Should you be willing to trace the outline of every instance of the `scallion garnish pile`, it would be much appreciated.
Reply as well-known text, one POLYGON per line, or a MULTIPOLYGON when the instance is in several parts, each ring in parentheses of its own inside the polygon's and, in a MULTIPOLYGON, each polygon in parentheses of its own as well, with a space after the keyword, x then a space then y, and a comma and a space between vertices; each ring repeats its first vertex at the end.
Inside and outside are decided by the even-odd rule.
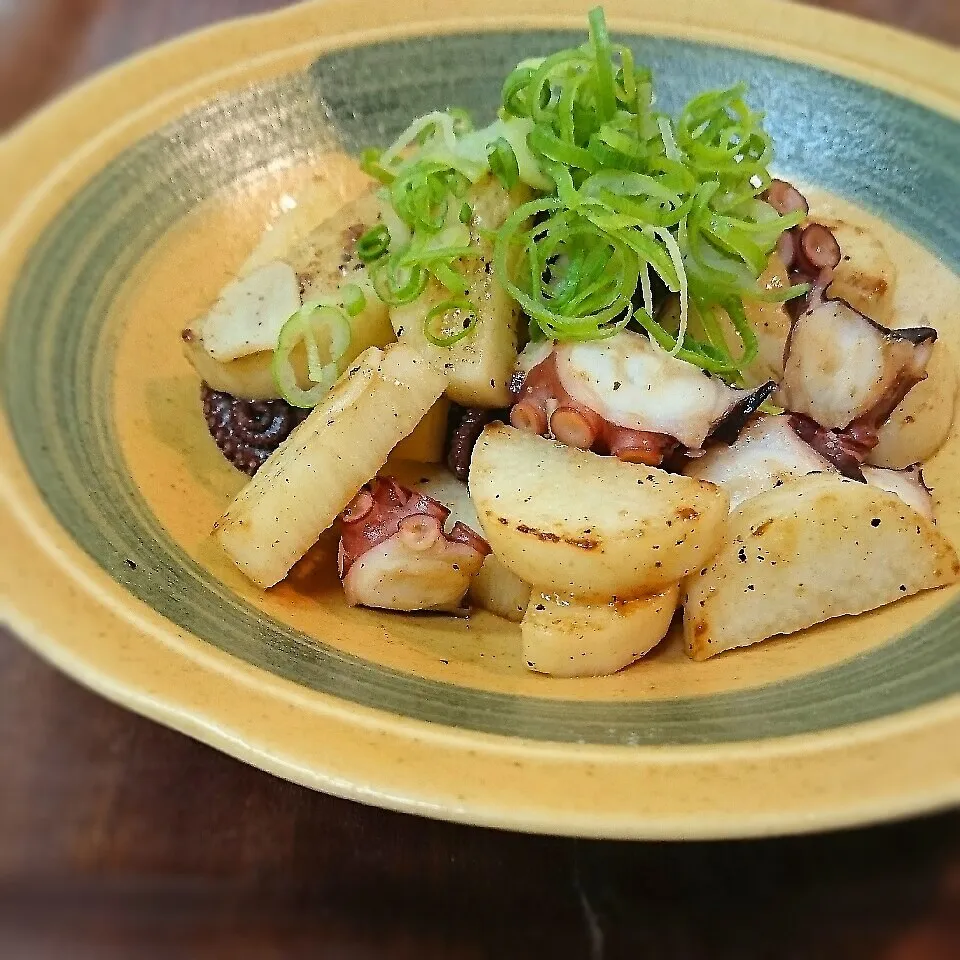
POLYGON ((770 184, 771 139, 745 100, 745 86, 699 94, 674 118, 655 109, 650 71, 635 63, 630 48, 611 43, 601 7, 591 11, 588 43, 520 64, 506 79, 497 120, 477 130, 464 110, 437 111, 415 120, 386 151, 366 151, 362 166, 382 183, 384 221, 361 238, 357 254, 368 265, 375 292, 387 305, 398 306, 420 298, 432 278, 449 291, 449 298, 428 312, 423 332, 436 345, 449 346, 472 332, 469 321, 452 336, 434 331, 440 313, 455 309, 468 318, 472 308, 460 264, 479 254, 471 239, 470 186, 493 174, 508 190, 523 191, 522 203, 494 235, 496 277, 527 314, 532 339, 590 340, 609 336, 627 325, 642 329, 666 351, 732 381, 756 355, 757 341, 743 308, 744 300, 789 299, 804 288, 767 291, 757 283, 782 232, 800 222, 801 214, 781 216, 759 198, 770 184), (676 295, 677 310, 656 312, 655 292, 664 287, 676 295), (724 310, 740 342, 733 350, 717 316, 724 310))

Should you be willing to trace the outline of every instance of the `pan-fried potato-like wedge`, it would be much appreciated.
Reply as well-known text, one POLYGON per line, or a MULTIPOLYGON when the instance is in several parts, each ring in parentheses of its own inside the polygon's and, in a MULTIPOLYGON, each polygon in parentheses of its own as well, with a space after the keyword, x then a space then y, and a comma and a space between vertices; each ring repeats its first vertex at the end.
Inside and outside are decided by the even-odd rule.
POLYGON ((865 612, 917 592, 956 582, 960 569, 955 549, 933 525, 891 493, 854 481, 817 473, 749 499, 731 515, 726 540, 712 563, 686 580, 684 631, 687 653, 699 661, 732 648, 752 644, 776 635, 792 633, 837 616, 865 612))
POLYGON ((468 594, 469 599, 479 607, 516 624, 521 621, 528 606, 531 594, 531 587, 506 567, 492 552, 485 559, 482 567, 472 581, 468 594))
POLYGON ((534 593, 521 624, 523 658, 531 671, 562 677, 600 676, 615 673, 642 657, 656 646, 668 632, 678 602, 679 590, 676 584, 659 593, 631 600, 592 604, 554 595, 534 593))
POLYGON ((582 451, 496 422, 485 429, 473 453, 469 482, 470 492, 486 537, 499 559, 522 580, 547 590, 605 602, 611 598, 629 599, 655 592, 675 582, 710 559, 721 542, 729 502, 726 494, 711 483, 582 451))
POLYGON ((945 342, 939 340, 934 346, 924 380, 914 386, 879 430, 879 444, 867 454, 867 461, 873 465, 895 469, 901 469, 926 460, 934 454, 946 440, 953 422, 958 387, 956 362, 945 342))
POLYGON ((391 453, 391 459, 414 461, 423 464, 439 464, 444 458, 450 403, 445 397, 441 397, 431 408, 410 435, 401 440, 391 453))
POLYGON ((897 275, 896 267, 890 255, 880 240, 866 228, 841 219, 821 218, 813 215, 810 222, 819 222, 830 228, 842 251, 842 259, 835 269, 829 291, 831 297, 844 299, 859 311, 887 326, 893 318, 894 297, 897 275))
MULTIPOLYGON (((465 484, 458 480, 446 467, 426 465, 422 463, 397 463, 389 462, 382 472, 395 476, 403 483, 432 497, 451 510, 451 522, 460 521, 478 533, 482 531, 476 511, 465 484)), ((480 570, 473 578, 468 593, 468 598, 475 605, 513 622, 521 622, 530 599, 531 587, 505 567, 493 552, 486 557, 480 570)))
POLYGON ((384 352, 371 347, 336 384, 329 395, 268 459, 216 526, 216 535, 227 554, 252 581, 265 588, 278 582, 331 524, 364 484, 376 474, 398 442, 413 430, 442 393, 445 383, 442 373, 409 347, 394 344, 384 352))
MULTIPOLYGON (((280 395, 273 373, 273 349, 263 350, 230 360, 218 360, 208 351, 200 333, 189 329, 182 334, 186 356, 202 380, 213 389, 229 393, 234 396, 252 400, 277 399, 280 395)), ((350 318, 351 344, 336 365, 340 375, 362 353, 371 346, 383 347, 396 340, 389 324, 386 308, 379 300, 368 296, 367 306, 359 315, 350 318)), ((313 384, 308 374, 306 349, 300 344, 293 352, 290 359, 302 389, 309 389, 313 384)))
POLYGON ((391 309, 390 320, 397 337, 444 366, 448 377, 447 396, 464 406, 503 407, 511 402, 509 387, 519 349, 520 308, 493 276, 493 243, 480 230, 495 231, 527 196, 518 188, 509 193, 492 176, 469 189, 465 200, 472 206, 471 243, 477 250, 478 256, 462 260, 457 266, 469 286, 467 297, 477 307, 477 321, 471 332, 450 347, 438 347, 429 342, 424 333, 424 320, 430 310, 452 296, 439 282, 432 281, 417 301, 391 309))

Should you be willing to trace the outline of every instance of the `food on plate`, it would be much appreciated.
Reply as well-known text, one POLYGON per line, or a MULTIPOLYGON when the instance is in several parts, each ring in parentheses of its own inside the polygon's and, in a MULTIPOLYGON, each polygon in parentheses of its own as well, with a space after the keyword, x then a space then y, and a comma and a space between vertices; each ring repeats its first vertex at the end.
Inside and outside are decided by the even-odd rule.
POLYGON ((611 600, 601 603, 591 603, 560 595, 539 593, 533 595, 521 624, 522 654, 526 664, 533 671, 563 677, 597 676, 617 672, 640 658, 654 648, 667 633, 677 607, 679 591, 676 583, 661 592, 628 600, 611 600))
MULTIPOLYGON (((385 469, 394 475, 398 475, 413 488, 437 501, 450 511, 451 519, 464 525, 475 532, 482 530, 473 501, 465 484, 458 479, 454 473, 442 466, 426 466, 421 463, 389 463, 385 469)), ((492 551, 484 557, 482 566, 470 582, 469 599, 476 606, 516 622, 521 620, 527 607, 531 592, 530 585, 511 572, 492 551)))
POLYGON ((409 435, 402 439, 391 452, 392 458, 432 464, 441 462, 445 457, 449 421, 451 416, 451 403, 442 395, 409 435))
POLYGON ((444 391, 444 377, 415 351, 398 343, 383 351, 370 347, 296 430, 292 432, 247 485, 217 524, 216 534, 225 551, 252 581, 265 588, 279 582, 355 497, 361 487, 377 473, 399 441, 410 434, 444 391))
POLYGON ((934 345, 927 367, 925 379, 913 387, 878 430, 878 443, 867 455, 867 461, 873 465, 901 469, 927 460, 941 447, 948 435, 953 422, 957 393, 957 370, 956 361, 944 342, 938 341, 934 345))
POLYGON ((322 350, 337 351, 324 359, 329 363, 323 393, 357 356, 370 346, 384 346, 395 339, 386 305, 377 297, 357 250, 358 239, 379 219, 380 204, 375 194, 369 189, 301 239, 286 252, 286 259, 259 264, 226 287, 210 311, 182 333, 186 355, 208 387, 240 398, 257 400, 283 398, 300 407, 313 407, 317 393, 308 394, 322 350), (343 288, 350 293, 348 310, 341 309, 343 288), (334 348, 338 339, 343 347, 334 348))
POLYGON ((485 541, 463 523, 456 521, 448 532, 443 528, 452 511, 424 493, 408 489, 392 477, 375 480, 362 488, 341 515, 341 537, 338 553, 338 568, 348 603, 401 611, 424 610, 456 611, 490 550, 485 541))
POLYGON ((812 473, 836 472, 834 465, 798 436, 788 415, 758 417, 744 430, 732 445, 715 444, 701 457, 689 460, 683 469, 686 475, 713 483, 723 488, 729 496, 731 511, 743 502, 764 492, 812 473))
POLYGON ((830 229, 842 253, 841 259, 833 270, 829 291, 831 296, 850 303, 852 307, 880 323, 887 324, 894 319, 897 272, 895 263, 879 238, 865 228, 841 219, 819 218, 819 222, 830 229))
POLYGON ((935 525, 935 506, 920 469, 950 433, 957 387, 954 359, 924 316, 899 307, 895 292, 910 278, 873 230, 846 214, 822 216, 795 185, 771 174, 775 148, 743 85, 700 93, 671 115, 657 105, 651 73, 609 36, 602 10, 595 9, 585 44, 521 62, 506 78, 497 115, 479 127, 465 111, 450 107, 415 118, 387 148, 328 158, 331 173, 275 222, 208 312, 183 331, 184 350, 200 379, 203 414, 223 457, 253 478, 215 527, 221 547, 250 580, 266 589, 280 581, 326 529, 339 538, 338 570, 348 604, 388 610, 466 616, 474 607, 518 623, 524 662, 531 671, 569 677, 612 673, 645 656, 668 632, 681 597, 688 652, 697 660, 954 581, 957 555, 935 525))
POLYGON ((624 331, 606 339, 543 346, 536 343, 530 350, 536 362, 525 375, 509 419, 517 429, 553 437, 566 445, 608 454, 629 462, 658 466, 680 446, 698 450, 710 436, 730 428, 734 435, 775 389, 776 383, 765 384, 755 390, 736 389, 694 365, 674 357, 639 333, 624 331))
POLYGON ((938 332, 930 327, 895 329, 886 328, 860 313, 844 301, 830 299, 810 307, 795 321, 786 347, 784 373, 781 389, 784 405, 792 411, 806 416, 828 429, 848 430, 855 421, 873 426, 884 422, 912 388, 924 378, 938 332))
POLYGON ((892 493, 930 522, 934 522, 934 504, 930 489, 926 486, 921 469, 916 466, 898 470, 873 467, 864 465, 862 470, 866 483, 870 486, 892 493))
POLYGON ((802 629, 834 617, 864 612, 917 592, 956 582, 960 568, 954 549, 933 524, 897 496, 873 486, 829 474, 816 473, 747 500, 730 517, 725 542, 712 562, 686 580, 684 606, 684 635, 688 653, 698 661, 730 649, 802 629))
POLYGON ((455 295, 434 276, 415 300, 392 306, 389 319, 398 338, 416 348, 443 368, 448 380, 447 395, 451 400, 467 407, 502 407, 510 402, 509 384, 514 372, 520 338, 520 309, 493 276, 493 244, 489 238, 516 208, 524 192, 509 191, 494 177, 488 176, 464 193, 463 205, 471 211, 466 224, 459 220, 445 231, 455 235, 446 238, 445 242, 461 246, 465 253, 459 261, 454 261, 464 291, 455 295))
POLYGON ((211 435, 224 456, 238 469, 253 476, 266 460, 307 416, 310 410, 295 408, 281 400, 247 400, 216 390, 205 384, 201 392, 204 415, 211 435))
POLYGON ((679 475, 602 456, 499 423, 486 427, 474 451, 468 487, 485 535, 495 554, 518 576, 535 587, 602 602, 629 599, 661 590, 700 566, 720 545, 728 509, 727 497, 715 485, 679 475))

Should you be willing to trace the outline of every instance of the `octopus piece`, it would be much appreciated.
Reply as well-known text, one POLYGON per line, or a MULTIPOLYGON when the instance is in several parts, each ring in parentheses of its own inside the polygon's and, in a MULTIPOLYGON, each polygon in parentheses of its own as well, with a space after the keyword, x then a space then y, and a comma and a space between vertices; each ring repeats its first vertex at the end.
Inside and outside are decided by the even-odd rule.
POLYGON ((427 495, 406 488, 393 478, 379 478, 362 488, 341 515, 341 538, 338 555, 338 567, 348 604, 403 611, 426 610, 458 611, 472 578, 478 572, 490 550, 485 540, 463 523, 456 522, 448 534, 443 529, 451 511, 427 495))
POLYGON ((850 479, 865 482, 862 465, 869 452, 876 443, 876 433, 866 429, 838 430, 827 429, 808 417, 792 413, 788 418, 791 427, 799 438, 835 467, 841 474, 850 479))
POLYGON ((537 362, 529 366, 509 417, 512 426, 542 435, 551 436, 566 444, 657 467, 681 445, 696 450, 720 427, 723 440, 732 442, 744 422, 776 387, 766 383, 757 391, 736 390, 693 365, 669 355, 641 334, 624 331, 606 340, 535 347, 537 362))
POLYGON ((446 463, 451 472, 463 483, 468 480, 470 461, 474 447, 485 426, 496 419, 505 419, 508 415, 507 411, 472 407, 466 408, 452 403, 449 416, 448 427, 446 463))
POLYGON ((731 446, 712 446, 703 456, 687 462, 683 470, 686 475, 711 482, 726 490, 730 498, 730 509, 735 509, 746 500, 782 484, 812 473, 835 473, 836 469, 833 463, 799 437, 791 424, 789 416, 761 416, 747 426, 731 446))
POLYGON ((888 329, 860 313, 844 300, 826 299, 815 303, 793 324, 785 349, 784 374, 780 395, 788 410, 807 417, 826 429, 850 432, 857 443, 876 444, 876 432, 913 386, 924 379, 938 333, 932 328, 888 329))
POLYGON ((918 464, 902 470, 897 470, 863 466, 862 471, 866 482, 870 485, 894 494, 927 520, 934 521, 934 506, 932 496, 924 481, 922 471, 918 464))
MULTIPOLYGON (((825 289, 832 279, 834 269, 841 263, 842 253, 840 245, 830 228, 821 223, 813 222, 799 225, 784 232, 778 240, 776 252, 788 271, 790 282, 794 284, 807 283, 825 289)), ((793 186, 786 181, 774 179, 763 197, 781 216, 801 211, 805 216, 809 214, 809 205, 805 197, 793 186)), ((787 302, 786 307, 794 318, 808 308, 811 296, 809 292, 805 297, 799 297, 787 302)))
POLYGON ((200 391, 205 419, 210 433, 224 457, 238 469, 252 476, 266 460, 307 416, 310 411, 294 408, 283 400, 251 401, 238 398, 224 392, 214 390, 204 383, 200 391))

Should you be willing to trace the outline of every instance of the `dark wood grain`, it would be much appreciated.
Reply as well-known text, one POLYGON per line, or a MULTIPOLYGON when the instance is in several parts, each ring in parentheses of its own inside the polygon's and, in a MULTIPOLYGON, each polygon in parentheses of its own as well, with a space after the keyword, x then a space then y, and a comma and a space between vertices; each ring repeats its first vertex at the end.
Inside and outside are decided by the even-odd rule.
MULTIPOLYGON (((960 815, 950 814, 887 827, 791 840, 688 845, 594 843, 511 835, 419 820, 324 797, 272 778, 113 706, 73 684, 0 632, 0 958, 14 960, 112 960, 122 958, 383 958, 389 960, 539 957, 771 960, 956 960, 960 955, 960 815)), ((79 76, 148 44, 221 17, 284 5, 261 0, 8 0, 0 3, 0 129, 79 76)), ((960 3, 950 0, 814 0, 818 5, 856 12, 960 43, 960 3)))

